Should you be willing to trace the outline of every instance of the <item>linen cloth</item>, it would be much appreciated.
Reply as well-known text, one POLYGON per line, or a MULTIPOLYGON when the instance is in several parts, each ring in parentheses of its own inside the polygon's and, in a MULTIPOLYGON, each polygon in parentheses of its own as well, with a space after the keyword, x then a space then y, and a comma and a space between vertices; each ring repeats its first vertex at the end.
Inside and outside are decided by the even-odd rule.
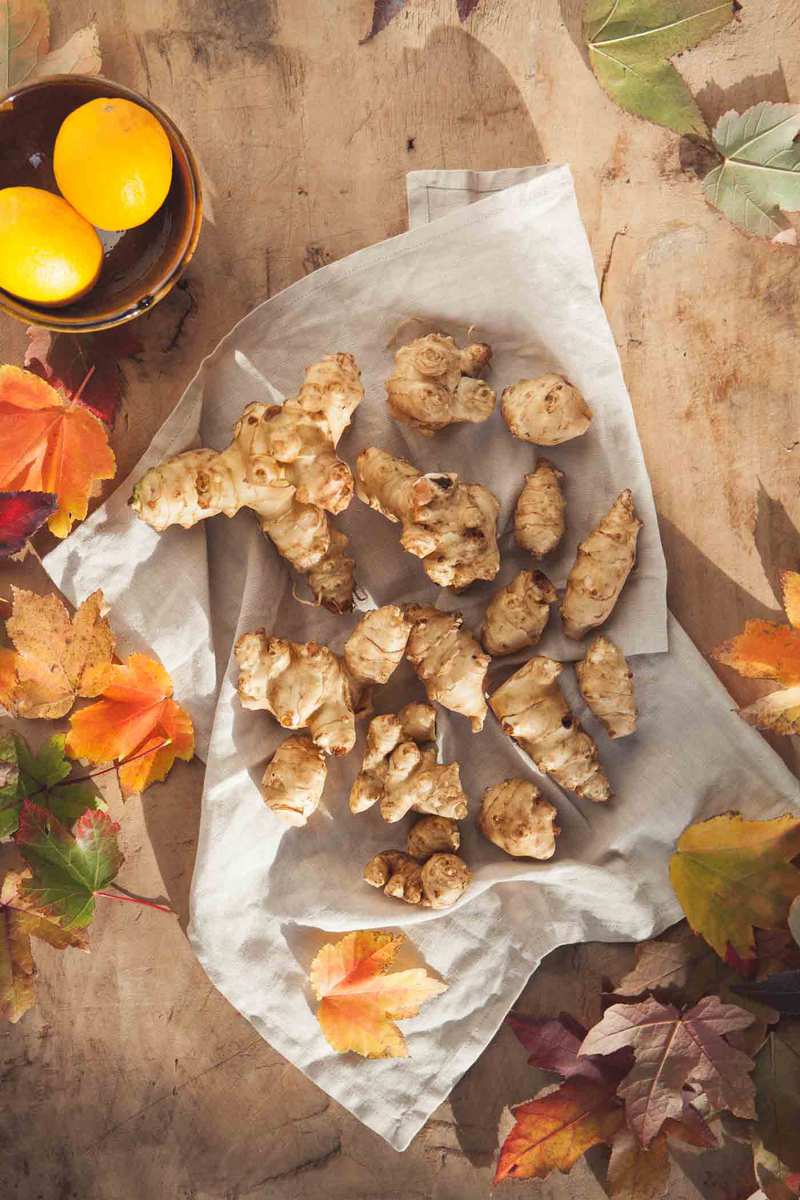
MULTIPOLYGON (((798 783, 763 741, 731 712, 731 701, 675 621, 666 615, 664 565, 650 488, 614 344, 599 299, 592 261, 567 168, 529 168, 502 172, 416 172, 408 180, 411 232, 322 269, 257 308, 228 335, 205 363, 135 471, 102 507, 45 561, 52 577, 74 602, 102 585, 124 648, 150 647, 166 665, 197 724, 207 765, 189 937, 209 977, 270 1043, 394 1147, 403 1149, 493 1035, 531 973, 555 946, 586 940, 641 940, 681 916, 667 879, 667 858, 679 833, 692 820, 735 806, 750 815, 771 816, 798 800, 798 783), (243 711, 236 698, 232 644, 237 634, 259 626, 296 640, 319 639, 339 650, 356 620, 295 604, 289 575, 247 514, 157 536, 126 507, 132 484, 147 467, 192 444, 222 448, 244 403, 296 388, 305 365, 331 350, 350 349, 361 365, 368 394, 340 448, 350 463, 365 445, 382 445, 430 470, 451 470, 492 487, 502 501, 503 583, 530 561, 516 551, 508 531, 522 476, 535 462, 534 448, 512 440, 497 414, 482 426, 457 426, 428 440, 389 420, 381 392, 396 345, 427 328, 441 328, 462 340, 469 335, 494 345, 492 381, 499 389, 520 377, 559 369, 583 390, 596 416, 587 436, 546 453, 567 473, 569 538, 548 573, 562 585, 577 544, 627 485, 644 520, 638 564, 607 630, 633 660, 641 719, 636 735, 611 743, 586 712, 570 672, 563 673, 568 698, 597 740, 617 797, 606 807, 576 800, 539 776, 490 716, 483 734, 472 736, 463 718, 439 711, 440 747, 444 761, 458 760, 474 812, 483 787, 512 775, 530 776, 556 805, 563 832, 553 862, 511 860, 477 834, 470 819, 463 826, 463 854, 475 876, 459 906, 443 914, 404 906, 359 882, 364 864, 378 850, 402 845, 405 826, 386 826, 375 811, 353 817, 346 804, 363 743, 345 760, 331 760, 324 808, 305 829, 288 829, 264 806, 256 787, 266 761, 285 735, 266 713, 243 711), (450 988, 404 1026, 410 1058, 367 1062, 331 1053, 319 1030, 306 980, 309 963, 329 934, 369 926, 409 928, 418 953, 450 988)), ((341 522, 354 545, 363 606, 415 599, 461 610, 475 629, 493 585, 479 585, 461 597, 439 592, 398 544, 397 529, 355 500, 341 522)), ((423 692, 406 664, 377 696, 377 711, 391 711, 423 692)), ((542 653, 575 658, 582 650, 562 637, 556 623, 541 644, 542 653)), ((491 690, 525 657, 496 660, 488 677, 491 690)))

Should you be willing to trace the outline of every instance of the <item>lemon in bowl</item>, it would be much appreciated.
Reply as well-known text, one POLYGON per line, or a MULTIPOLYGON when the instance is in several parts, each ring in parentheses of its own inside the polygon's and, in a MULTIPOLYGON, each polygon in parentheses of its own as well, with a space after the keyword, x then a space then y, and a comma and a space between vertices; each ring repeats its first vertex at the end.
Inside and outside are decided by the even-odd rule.
POLYGON ((89 292, 98 279, 103 261, 103 246, 94 228, 61 197, 37 187, 15 186, 0 189, 0 287, 15 296, 42 306, 67 305, 89 292))
POLYGON ((160 121, 144 107, 124 98, 98 97, 74 109, 64 120, 57 134, 53 155, 53 167, 56 183, 63 197, 90 224, 104 231, 124 231, 143 225, 161 208, 170 190, 173 166, 170 141, 160 121))

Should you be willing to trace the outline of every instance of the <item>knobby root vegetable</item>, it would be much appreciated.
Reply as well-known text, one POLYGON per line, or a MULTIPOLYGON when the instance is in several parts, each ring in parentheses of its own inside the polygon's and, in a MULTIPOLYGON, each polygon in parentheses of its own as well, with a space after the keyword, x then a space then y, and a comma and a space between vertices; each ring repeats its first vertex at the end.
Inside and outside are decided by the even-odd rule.
POLYGON ((502 415, 512 434, 523 441, 548 446, 557 445, 584 434, 591 423, 592 413, 581 393, 561 375, 551 373, 535 379, 524 379, 504 390, 501 400, 502 415))
POLYGON ((599 763, 597 746, 572 714, 557 682, 564 665, 541 655, 532 658, 492 694, 489 704, 505 730, 530 756, 539 770, 549 775, 561 786, 584 798, 597 802, 607 801, 611 795, 610 785, 599 763))
POLYGON ((608 620, 635 562, 638 535, 642 525, 636 513, 631 491, 626 488, 616 500, 609 511, 586 539, 579 544, 576 559, 569 574, 561 607, 561 616, 565 635, 579 641, 592 629, 608 620))
POLYGON ((566 504, 562 487, 563 473, 548 460, 541 457, 537 462, 535 470, 525 476, 525 484, 517 500, 514 517, 516 542, 519 546, 533 554, 537 558, 541 558, 554 551, 563 537, 566 526, 565 514, 566 504))
POLYGON ((334 451, 363 395, 359 369, 350 353, 328 356, 307 369, 300 393, 281 404, 250 403, 236 425, 232 442, 221 454, 205 448, 182 453, 147 471, 135 487, 130 503, 139 517, 159 533, 174 523, 188 528, 220 512, 231 518, 242 508, 250 508, 274 546, 296 571, 305 575, 318 602, 338 613, 352 608, 353 561, 347 554, 347 538, 331 527, 327 514, 338 514, 349 505, 354 487, 350 470, 334 451))
POLYGON ((512 856, 545 860, 553 856, 560 829, 556 823, 557 809, 543 797, 533 783, 527 780, 516 778, 488 787, 483 793, 478 820, 479 828, 487 839, 512 856))
POLYGON ((484 681, 490 660, 472 634, 462 628, 463 618, 459 612, 448 612, 425 606, 407 606, 405 613, 412 626, 405 654, 425 687, 429 700, 440 703, 446 708, 469 718, 473 733, 483 729, 487 709, 484 693, 484 681))
POLYGON ((394 418, 429 436, 455 422, 483 422, 493 413, 496 400, 495 393, 479 376, 491 359, 491 348, 485 344, 475 344, 459 349, 452 338, 439 333, 431 333, 400 348, 395 355, 395 367, 386 384, 388 406, 394 418))
POLYGON ((361 771, 352 785, 349 804, 352 812, 360 813, 379 803, 382 817, 389 822, 399 821, 410 811, 460 818, 467 815, 468 801, 461 786, 458 763, 438 764, 435 740, 435 710, 428 704, 411 703, 398 713, 378 716, 371 721, 367 732, 366 749, 361 771))
POLYGON ((307 736, 291 736, 285 740, 277 750, 263 775, 261 787, 262 796, 269 808, 291 826, 303 826, 318 807, 326 783, 327 769, 323 752, 307 736))
POLYGON ((397 606, 385 606, 365 614, 345 646, 343 658, 335 654, 327 647, 313 642, 300 644, 267 635, 263 629, 242 635, 236 643, 235 652, 240 671, 238 689, 243 708, 268 710, 285 729, 308 729, 315 745, 328 754, 340 755, 348 753, 356 742, 355 719, 369 711, 371 685, 385 682, 401 660, 411 625, 397 606), (362 645, 365 637, 370 644, 367 653, 362 645))
POLYGON ((466 864, 457 855, 449 853, 434 853, 421 867, 417 860, 401 851, 389 850, 374 856, 364 869, 364 880, 375 887, 382 888, 384 893, 409 903, 439 909, 450 907, 458 900, 468 886, 471 876, 466 864))
POLYGON ((601 722, 612 739, 627 736, 636 729, 637 713, 634 692, 633 675, 621 650, 605 637, 597 636, 591 643, 582 662, 576 664, 576 673, 580 690, 590 709, 601 722))
POLYGON ((540 639, 550 615, 550 606, 557 598, 554 587, 543 573, 526 571, 519 573, 510 583, 493 594, 487 606, 481 634, 481 639, 484 649, 492 655, 500 656, 510 654, 523 648, 536 645, 540 639))
POLYGON ((439 586, 461 590, 477 580, 491 580, 496 576, 500 563, 496 526, 500 506, 495 496, 482 485, 461 483, 456 474, 440 473, 422 474, 409 462, 372 446, 358 456, 356 467, 356 493, 360 499, 392 521, 402 523, 401 545, 410 553, 421 559, 426 574, 439 586))
POLYGON ((417 860, 424 861, 433 854, 439 852, 456 852, 460 846, 460 834, 457 823, 454 819, 436 815, 426 815, 416 821, 407 834, 406 852, 417 860))

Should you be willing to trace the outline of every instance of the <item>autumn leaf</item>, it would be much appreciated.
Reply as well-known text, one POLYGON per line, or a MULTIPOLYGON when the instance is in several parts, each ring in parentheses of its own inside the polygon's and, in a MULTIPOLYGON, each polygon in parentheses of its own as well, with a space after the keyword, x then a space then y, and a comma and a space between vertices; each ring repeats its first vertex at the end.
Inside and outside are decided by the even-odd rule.
POLYGON ((751 1059, 725 1041, 723 1035, 750 1026, 754 1017, 737 1006, 722 1004, 717 996, 703 998, 682 1015, 673 1005, 663 1005, 651 997, 639 1003, 615 1005, 606 1010, 602 1019, 589 1033, 581 1048, 581 1055, 609 1055, 628 1047, 633 1049, 635 1061, 632 1069, 619 1086, 618 1093, 625 1101, 627 1121, 644 1146, 648 1146, 670 1118, 680 1120, 685 1104, 684 1087, 692 1083, 707 1095, 712 1107, 729 1110, 739 1117, 754 1117, 754 1090, 749 1074, 754 1065, 751 1059))
POLYGON ((15 649, 0 649, 0 704, 15 717, 56 719, 66 714, 72 707, 77 696, 91 696, 85 682, 93 669, 110 662, 114 646, 114 638, 104 614, 104 600, 100 589, 88 597, 71 618, 65 604, 55 594, 43 595, 12 587, 12 613, 6 622, 6 631, 15 649))
POLYGON ((111 330, 79 335, 56 333, 37 327, 27 329, 29 341, 24 360, 25 367, 51 384, 66 401, 78 400, 109 426, 113 423, 125 390, 125 378, 120 368, 121 360, 138 355, 143 350, 141 341, 128 324, 111 330))
POLYGON ((565 1078, 580 1075, 593 1081, 606 1083, 613 1079, 620 1080, 632 1064, 631 1051, 624 1051, 614 1059, 579 1056, 580 1049, 587 1033, 586 1028, 567 1014, 562 1014, 556 1019, 547 1018, 539 1019, 512 1013, 507 1020, 524 1048, 531 1052, 527 1062, 538 1069, 555 1072, 565 1078))
POLYGON ((673 888, 692 928, 703 936, 721 958, 725 958, 730 946, 743 960, 755 957, 754 927, 767 930, 785 927, 791 901, 800 894, 800 871, 790 862, 800 851, 800 819, 788 815, 764 821, 748 821, 738 814, 728 813, 690 826, 682 833, 670 862, 670 876, 673 888))
MULTIPOLYGON (((391 20, 407 7, 408 0, 374 0, 372 24, 369 33, 361 40, 361 44, 367 42, 388 26, 391 20)), ((456 11, 461 22, 465 23, 479 4, 481 0, 456 0, 456 11)))
POLYGON ((0 731, 0 839, 8 837, 15 832, 18 826, 20 779, 16 739, 10 731, 0 731))
POLYGON ((717 988, 725 967, 704 942, 687 931, 677 940, 648 941, 637 946, 635 965, 613 988, 614 997, 640 998, 650 991, 658 998, 674 998, 678 993, 683 1000, 698 999, 712 988, 717 988))
POLYGON ((55 512, 57 504, 56 496, 51 493, 27 491, 0 492, 0 558, 19 552, 28 540, 55 512))
POLYGON ((83 695, 101 695, 101 700, 72 714, 66 744, 67 754, 96 764, 124 760, 117 772, 124 797, 142 792, 153 783, 164 779, 177 758, 188 761, 194 756, 194 732, 190 717, 172 698, 172 684, 169 674, 157 661, 140 654, 133 654, 122 664, 102 665, 87 671, 83 695))
POLYGON ((86 935, 80 931, 66 929, 50 917, 30 907, 29 901, 21 892, 21 885, 31 873, 8 872, 3 880, 0 892, 0 1018, 16 1022, 35 1002, 34 981, 36 972, 30 945, 30 937, 37 937, 57 949, 74 948, 88 950, 86 935))
POLYGON ((779 972, 760 980, 737 983, 732 985, 732 991, 740 996, 755 999, 784 1015, 800 1016, 800 970, 785 972, 779 972))
POLYGON ((112 881, 122 865, 123 857, 117 842, 118 825, 103 810, 88 811, 81 816, 71 834, 53 814, 28 799, 22 806, 16 845, 32 872, 31 878, 22 882, 21 894, 29 904, 67 928, 82 928, 92 921, 95 908, 95 894, 112 881))
POLYGON ((90 779, 86 778, 70 781, 69 777, 76 764, 67 758, 64 751, 66 734, 57 734, 46 740, 36 754, 32 753, 24 739, 16 735, 16 741, 20 778, 19 782, 20 802, 25 799, 34 799, 36 803, 54 814, 63 825, 70 826, 87 810, 105 806, 101 801, 90 779))
POLYGON ((309 979, 319 1003, 317 1015, 323 1034, 333 1049, 339 1053, 351 1051, 369 1058, 406 1057, 408 1052, 404 1036, 395 1024, 397 1020, 416 1016, 423 1002, 445 991, 447 984, 430 977, 424 969, 418 968, 386 974, 404 940, 403 936, 371 931, 349 933, 338 942, 323 946, 310 966, 309 979))
POLYGON ((54 493, 59 506, 47 523, 56 537, 65 537, 75 521, 86 517, 89 498, 95 483, 115 476, 116 462, 103 424, 79 400, 67 400, 44 380, 26 370, 6 365, 0 367, 0 489, 8 491, 37 491, 54 493))
POLYGON ((33 72, 39 59, 46 54, 49 44, 49 13, 47 0, 0 0, 0 94, 25 81, 33 72))
POLYGON ((758 1057, 754 1074, 757 1091, 757 1129, 764 1146, 791 1171, 800 1171, 800 1140, 797 1135, 800 1124, 800 1022, 784 1022, 769 1034, 766 1043, 758 1057))
POLYGON ((92 23, 75 32, 64 45, 48 53, 33 67, 28 78, 34 80, 58 74, 71 74, 94 75, 99 73, 102 65, 97 28, 96 24, 92 23))
POLYGON ((626 1128, 621 1128, 613 1141, 608 1167, 606 1192, 611 1200, 663 1200, 669 1176, 669 1162, 666 1135, 662 1133, 656 1136, 649 1147, 643 1147, 633 1132, 626 1128))
POLYGON ((584 33, 593 72, 608 95, 625 110, 683 134, 692 134, 705 138, 709 130, 689 89, 670 60, 682 52, 695 46, 728 24, 739 7, 738 3, 703 0, 672 0, 662 5, 635 0, 587 0, 584 12, 584 33))

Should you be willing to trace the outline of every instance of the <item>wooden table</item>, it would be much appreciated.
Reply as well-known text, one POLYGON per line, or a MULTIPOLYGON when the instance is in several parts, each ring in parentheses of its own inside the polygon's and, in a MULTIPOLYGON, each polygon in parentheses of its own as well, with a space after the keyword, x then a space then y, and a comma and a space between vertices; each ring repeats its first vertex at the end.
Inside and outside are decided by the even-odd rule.
MULTIPOLYGON (((60 0, 53 13, 55 45, 97 14, 105 73, 148 94, 169 110, 193 143, 207 172, 214 213, 188 275, 169 300, 141 321, 146 354, 128 367, 129 395, 113 436, 122 474, 134 463, 208 351, 255 304, 316 267, 406 228, 404 173, 419 167, 491 168, 550 160, 570 163, 651 474, 670 571, 670 606, 703 652, 737 629, 745 617, 775 611, 775 572, 798 563, 797 519, 800 272, 798 250, 747 239, 707 206, 676 137, 617 110, 593 81, 581 49, 577 0, 483 0, 465 28, 458 25, 454 0, 417 0, 370 44, 359 45, 370 24, 371 0, 60 0)), ((403 1156, 391 1150, 280 1058, 218 994, 198 966, 183 935, 197 830, 202 767, 196 762, 127 806, 124 818, 125 882, 143 895, 167 895, 181 921, 124 905, 105 905, 93 926, 91 957, 38 948, 40 1004, 17 1026, 1 1030, 0 1194, 7 1200, 356 1200, 480 1200, 488 1195, 504 1107, 531 1095, 543 1081, 504 1028, 403 1156)), ((800 96, 800 13, 776 0, 746 6, 743 22, 681 60, 681 68, 711 122, 729 108, 800 96)), ((631 958, 630 948, 591 946, 554 953, 527 988, 521 1002, 529 1012, 597 1016, 600 980, 618 975, 631 958)), ((670 1196, 738 1200, 749 1193, 743 1161, 731 1147, 675 1173, 670 1196)), ((518 1197, 594 1199, 604 1194, 588 1163, 569 1176, 506 1187, 518 1197)), ((3 361, 21 362, 24 331, 5 319, 0 325, 3 361)), ((720 670, 737 700, 754 696, 757 689, 720 670)), ((13 579, 32 576, 29 564, 11 569, 13 579)))

